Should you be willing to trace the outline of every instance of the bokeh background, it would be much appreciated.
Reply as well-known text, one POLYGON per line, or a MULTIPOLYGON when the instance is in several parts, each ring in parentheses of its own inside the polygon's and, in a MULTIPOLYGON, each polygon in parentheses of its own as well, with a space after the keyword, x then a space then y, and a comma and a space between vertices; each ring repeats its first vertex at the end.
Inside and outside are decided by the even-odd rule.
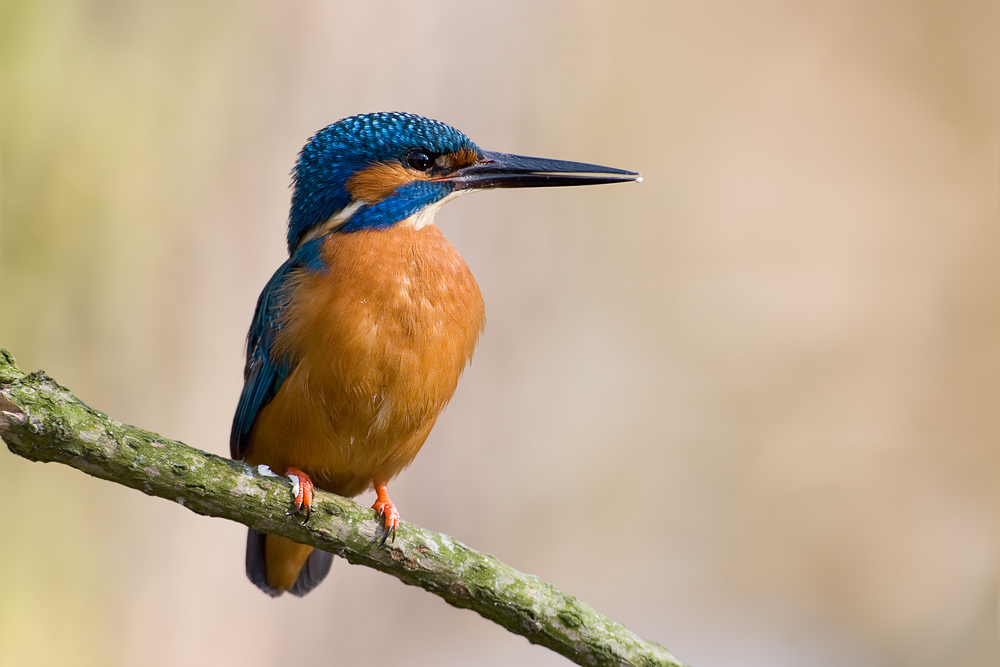
MULTIPOLYGON (((405 519, 452 536, 569 591, 694 665, 996 665, 1000 366, 1000 113, 997 2, 865 0, 835 2, 735 1, 292 2, 109 0, 4 0, 0 6, 2 223, 0 341, 27 371, 43 368, 93 407, 222 455, 241 384, 243 341, 258 292, 283 258, 289 174, 299 148, 314 131, 347 114, 405 109, 450 122, 488 149, 609 164, 643 172, 642 185, 477 194, 446 206, 437 221, 472 267, 485 296, 489 324, 473 364, 419 458, 391 487, 405 519)), ((561 665, 564 659, 395 579, 337 560, 328 581, 306 599, 268 599, 243 578, 244 528, 56 466, 31 463, 0 451, 0 665, 270 665, 299 656, 308 664, 561 665)))

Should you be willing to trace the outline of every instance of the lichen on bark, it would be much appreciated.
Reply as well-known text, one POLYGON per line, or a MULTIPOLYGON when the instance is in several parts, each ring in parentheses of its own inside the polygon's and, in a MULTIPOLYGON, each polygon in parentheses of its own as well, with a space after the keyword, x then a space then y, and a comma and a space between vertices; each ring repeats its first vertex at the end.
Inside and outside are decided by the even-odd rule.
POLYGON ((470 609, 536 644, 543 645, 582 665, 630 665, 683 667, 664 647, 641 638, 579 600, 534 577, 514 570, 490 555, 478 552, 451 538, 407 523, 400 524, 396 540, 379 548, 380 525, 371 509, 330 493, 316 492, 313 515, 307 521, 289 514, 290 480, 233 460, 206 453, 148 431, 118 422, 91 408, 43 372, 27 374, 20 370, 9 352, 0 349, 0 435, 12 452, 34 461, 64 463, 96 477, 119 483, 177 503, 199 514, 223 518, 332 552, 355 564, 368 566, 434 593, 453 606, 470 609))

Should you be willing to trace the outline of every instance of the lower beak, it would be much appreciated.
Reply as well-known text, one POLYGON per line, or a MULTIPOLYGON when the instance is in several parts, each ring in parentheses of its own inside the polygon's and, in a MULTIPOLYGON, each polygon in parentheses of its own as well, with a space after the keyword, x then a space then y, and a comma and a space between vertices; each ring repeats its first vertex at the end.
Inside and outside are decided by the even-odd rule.
POLYGON ((441 180, 453 183, 456 190, 469 189, 570 186, 600 184, 634 181, 641 181, 639 174, 635 172, 585 163, 538 158, 491 152, 483 152, 483 157, 479 162, 459 170, 441 180))

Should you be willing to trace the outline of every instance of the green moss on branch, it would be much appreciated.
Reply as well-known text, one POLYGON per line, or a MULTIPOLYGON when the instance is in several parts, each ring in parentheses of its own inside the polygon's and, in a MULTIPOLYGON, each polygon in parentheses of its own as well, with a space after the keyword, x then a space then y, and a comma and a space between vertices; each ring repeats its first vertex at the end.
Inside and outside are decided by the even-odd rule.
POLYGON ((64 463, 96 477, 112 481, 176 502, 199 514, 225 518, 337 554, 352 563, 368 566, 435 593, 453 606, 471 609, 533 643, 543 645, 582 665, 682 666, 665 648, 645 640, 598 613, 583 602, 530 575, 516 571, 487 554, 477 552, 447 536, 422 529, 412 524, 401 524, 395 542, 379 549, 376 538, 380 528, 373 511, 343 497, 317 491, 312 518, 305 525, 299 517, 289 517, 290 482, 285 478, 263 473, 243 463, 212 455, 136 427, 123 424, 83 404, 70 391, 41 372, 24 374, 7 351, 0 349, 0 435, 12 452, 34 461, 64 463))

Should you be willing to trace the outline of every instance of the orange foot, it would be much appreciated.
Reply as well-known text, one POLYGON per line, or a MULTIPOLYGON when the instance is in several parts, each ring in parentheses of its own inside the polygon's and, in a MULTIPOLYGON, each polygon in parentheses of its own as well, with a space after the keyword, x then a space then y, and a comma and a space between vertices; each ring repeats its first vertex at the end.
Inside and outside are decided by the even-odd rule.
POLYGON ((380 547, 384 545, 391 533, 393 542, 395 540, 396 532, 400 522, 400 515, 388 495, 386 484, 373 484, 378 497, 372 507, 376 511, 379 516, 384 517, 384 528, 379 545, 380 547))
POLYGON ((294 508, 289 514, 298 514, 304 507, 307 519, 311 514, 314 488, 310 477, 303 471, 295 467, 289 467, 284 474, 292 480, 294 499, 294 508))

